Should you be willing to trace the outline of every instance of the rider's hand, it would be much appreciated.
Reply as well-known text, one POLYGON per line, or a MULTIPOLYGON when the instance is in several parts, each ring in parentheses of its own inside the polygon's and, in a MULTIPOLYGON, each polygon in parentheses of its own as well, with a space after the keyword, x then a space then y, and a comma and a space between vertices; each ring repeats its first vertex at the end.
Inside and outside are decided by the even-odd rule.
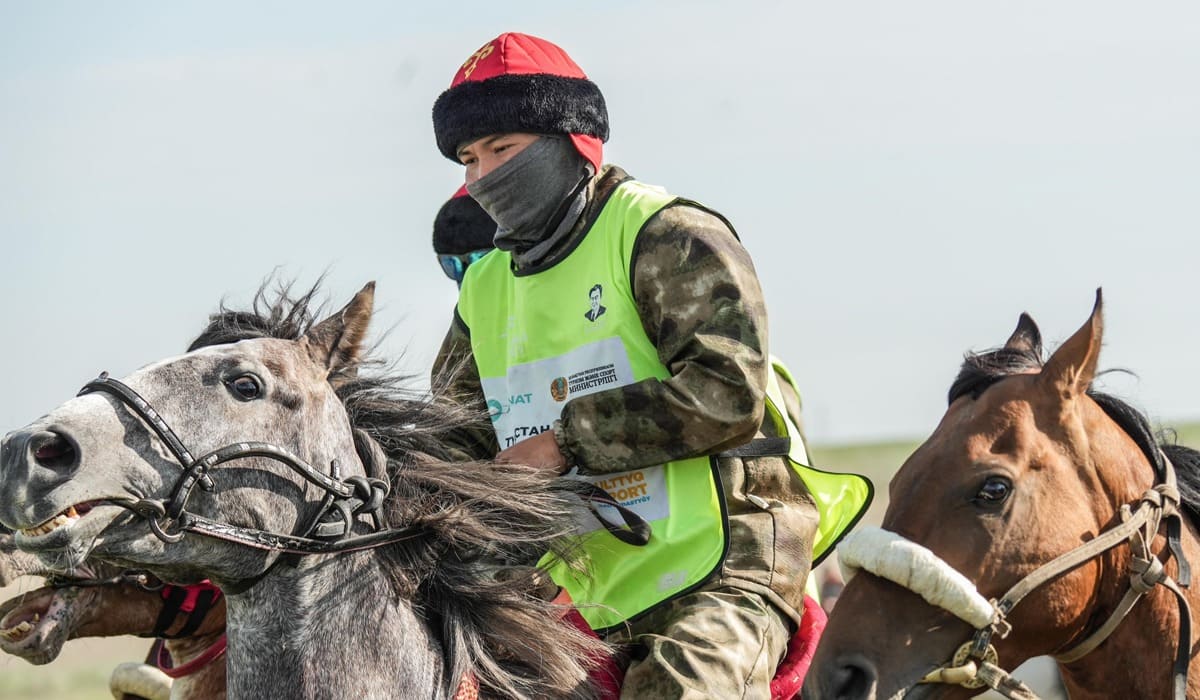
POLYGON ((567 460, 559 448, 556 438, 552 431, 547 431, 517 443, 501 451, 496 457, 495 461, 505 463, 522 464, 550 471, 556 475, 560 475, 565 472, 568 466, 567 460))

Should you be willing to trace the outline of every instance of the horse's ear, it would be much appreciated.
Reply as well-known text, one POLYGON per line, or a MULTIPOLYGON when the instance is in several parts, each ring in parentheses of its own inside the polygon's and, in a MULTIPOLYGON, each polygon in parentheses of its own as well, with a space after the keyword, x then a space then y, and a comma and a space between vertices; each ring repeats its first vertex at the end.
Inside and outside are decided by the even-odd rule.
POLYGON ((1042 341, 1040 332, 1034 320, 1026 313, 1022 313, 1020 317, 1016 328, 1005 344, 1004 348, 1023 352, 1032 353, 1040 358, 1042 351, 1042 341))
POLYGON ((366 333, 373 310, 375 283, 372 281, 356 294, 344 308, 312 327, 301 339, 314 361, 327 368, 330 381, 335 384, 355 376, 357 362, 361 354, 366 333))
POLYGON ((1094 307, 1088 320, 1066 341, 1053 354, 1047 362, 1041 373, 1040 381, 1065 399, 1084 393, 1091 384, 1096 372, 1103 334, 1102 303, 1102 290, 1097 289, 1094 307))

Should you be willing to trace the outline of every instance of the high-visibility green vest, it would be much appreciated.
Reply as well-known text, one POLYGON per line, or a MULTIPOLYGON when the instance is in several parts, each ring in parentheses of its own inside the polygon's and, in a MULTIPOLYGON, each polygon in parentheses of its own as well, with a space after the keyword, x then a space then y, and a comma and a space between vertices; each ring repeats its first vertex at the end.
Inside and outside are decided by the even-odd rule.
POLYGON ((866 477, 855 474, 827 472, 812 467, 798 428, 787 413, 779 383, 780 379, 787 382, 799 397, 800 392, 790 371, 779 359, 771 357, 772 370, 768 374, 766 413, 773 423, 778 434, 791 437, 788 459, 792 468, 802 479, 815 500, 820 517, 813 545, 813 563, 818 564, 833 551, 833 547, 863 516, 873 498, 873 485, 866 477))
MULTIPOLYGON (((629 263, 637 234, 648 219, 676 199, 661 190, 628 180, 613 192, 593 227, 566 259, 546 270, 522 277, 512 274, 510 254, 496 250, 468 268, 457 307, 470 333, 472 349, 501 448, 550 429, 569 399, 651 378, 665 379, 670 376, 642 327, 630 285, 629 263)), ((593 630, 608 629, 706 581, 724 559, 728 537, 723 498, 714 458, 702 457, 588 479, 651 524, 650 542, 640 546, 621 541, 591 518, 581 546, 582 566, 576 569, 547 560, 552 578, 566 589, 593 630)), ((596 508, 605 519, 619 520, 609 507, 596 508)))
MULTIPOLYGON (((469 330, 473 353, 501 449, 551 429, 566 400, 670 374, 643 329, 630 284, 630 264, 637 235, 650 218, 677 199, 661 189, 628 180, 612 191, 600 214, 574 251, 553 267, 528 275, 513 274, 511 255, 497 249, 467 269, 458 304, 459 315, 469 330)), ((592 628, 602 632, 704 583, 723 561, 728 543, 728 525, 715 458, 706 456, 615 474, 587 478, 652 525, 650 540, 642 546, 622 542, 596 521, 590 521, 591 531, 581 537, 582 571, 555 561, 545 560, 554 581, 567 590, 592 628)), ((617 521, 610 508, 598 507, 599 515, 617 521)), ((786 434, 786 416, 780 418, 781 434, 786 434)))

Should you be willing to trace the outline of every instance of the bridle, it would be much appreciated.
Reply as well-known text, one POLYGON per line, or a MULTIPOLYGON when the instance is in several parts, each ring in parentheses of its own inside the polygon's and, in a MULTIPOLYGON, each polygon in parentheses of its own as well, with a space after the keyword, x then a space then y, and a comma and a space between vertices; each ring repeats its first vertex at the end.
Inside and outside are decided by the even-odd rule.
POLYGON ((227 639, 223 630, 213 643, 191 660, 175 667, 163 642, 192 637, 222 597, 222 591, 208 582, 189 586, 168 585, 144 570, 127 570, 107 578, 89 578, 66 576, 55 576, 47 581, 52 588, 96 588, 125 585, 134 586, 149 593, 160 592, 163 604, 151 631, 137 636, 154 637, 155 641, 147 660, 173 680, 188 676, 219 659, 226 653, 227 639), (181 616, 184 623, 173 633, 168 631, 181 616))
MULTIPOLYGON (((983 600, 970 583, 971 611, 938 605, 977 628, 972 638, 957 649, 952 659, 925 676, 921 683, 944 683, 978 689, 986 686, 1014 700, 1036 700, 1037 696, 1027 687, 999 665, 998 654, 992 643, 993 637, 1004 638, 1013 630, 1007 616, 1029 593, 1126 541, 1130 543, 1131 553, 1129 588, 1110 616, 1101 626, 1072 648, 1053 657, 1060 663, 1070 663, 1082 658, 1095 649, 1114 632, 1140 598, 1159 584, 1174 593, 1179 609, 1179 639, 1173 667, 1174 698, 1185 700, 1191 648, 1191 616, 1189 604, 1181 589, 1190 584, 1190 567, 1182 550, 1182 521, 1179 509, 1180 499, 1174 466, 1163 454, 1163 468, 1157 475, 1156 484, 1141 496, 1134 509, 1128 504, 1122 505, 1119 514, 1121 522, 1080 546, 1044 564, 1023 578, 998 599, 983 600), (1164 522, 1167 530, 1166 558, 1161 559, 1150 550, 1153 541, 1164 522), (1173 556, 1178 563, 1178 582, 1166 574, 1164 564, 1173 556)), ((853 533, 838 549, 842 565, 852 570, 860 568, 914 590, 886 567, 859 555, 853 533)), ((954 573, 953 568, 931 552, 892 533, 888 533, 954 573)))
POLYGON ((188 662, 175 666, 164 642, 165 640, 189 638, 193 635, 223 595, 221 590, 207 582, 192 586, 182 586, 166 585, 163 590, 164 607, 157 620, 152 635, 157 638, 148 658, 159 670, 172 679, 177 679, 193 674, 225 655, 227 647, 227 637, 222 626, 221 632, 214 642, 188 662), (185 613, 186 617, 183 626, 173 634, 166 633, 173 621, 185 613))
POLYGON ((341 477, 339 460, 331 460, 328 476, 284 448, 270 443, 249 441, 235 443, 213 450, 195 458, 178 436, 152 406, 131 388, 105 372, 82 388, 78 395, 100 392, 112 396, 124 405, 158 436, 179 463, 182 472, 172 487, 169 498, 160 500, 145 498, 133 502, 112 500, 112 504, 126 508, 147 521, 152 532, 165 543, 177 543, 188 532, 224 540, 255 549, 298 555, 342 553, 372 548, 420 536, 424 531, 415 527, 389 528, 382 512, 383 501, 390 491, 381 457, 376 455, 379 448, 365 432, 354 429, 355 446, 370 476, 341 477), (214 485, 210 472, 215 467, 234 460, 253 457, 265 458, 282 463, 307 481, 325 492, 320 508, 298 534, 286 534, 239 526, 209 519, 186 510, 187 503, 195 487, 212 492, 214 485), (369 516, 371 532, 355 535, 352 530, 364 515, 369 516))

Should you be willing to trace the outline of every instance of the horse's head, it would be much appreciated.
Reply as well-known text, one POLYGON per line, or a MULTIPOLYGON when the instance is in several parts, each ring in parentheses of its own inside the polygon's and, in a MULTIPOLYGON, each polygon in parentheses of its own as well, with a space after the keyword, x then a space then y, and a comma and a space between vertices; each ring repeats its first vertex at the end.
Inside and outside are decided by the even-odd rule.
MULTIPOLYGON (((1081 545, 1118 521, 1120 505, 1135 502, 1155 479, 1141 448, 1087 391, 1095 375, 1102 337, 1100 294, 1089 320, 1043 364, 1040 333, 1026 314, 1003 348, 968 357, 950 392, 950 406, 934 433, 913 453, 893 478, 883 528, 900 537, 880 533, 872 552, 861 552, 866 538, 848 544, 844 556, 892 569, 892 580, 862 571, 846 586, 822 641, 806 693, 823 698, 963 696, 976 692, 952 685, 916 685, 927 673, 946 664, 975 631, 963 618, 985 622, 992 614, 988 599, 997 599, 1041 565, 1081 545), (959 587, 973 593, 952 603, 959 587)), ((1010 671, 1029 657, 1063 651, 1079 641, 1086 625, 1103 612, 1095 608, 1126 580, 1106 582, 1117 561, 1110 551, 1056 576, 1030 592, 1007 619, 1013 629, 1006 638, 992 637, 1002 666, 1010 671)))
POLYGON ((337 469, 333 482, 364 472, 345 409, 335 389, 354 375, 372 309, 374 288, 369 284, 342 310, 320 323, 305 326, 291 338, 259 337, 213 345, 142 368, 117 383, 97 385, 28 426, 7 435, 0 446, 0 520, 15 530, 17 544, 52 566, 65 570, 92 555, 121 565, 150 568, 167 580, 185 581, 208 577, 230 583, 260 575, 279 556, 273 552, 238 548, 211 537, 190 537, 168 547, 147 525, 179 524, 171 504, 193 515, 236 526, 283 534, 300 534, 315 517, 326 494, 283 460, 267 455, 255 443, 279 448, 323 475, 337 469), (224 448, 224 456, 202 466, 203 455, 224 448), (195 461, 188 480, 180 462, 195 461))

